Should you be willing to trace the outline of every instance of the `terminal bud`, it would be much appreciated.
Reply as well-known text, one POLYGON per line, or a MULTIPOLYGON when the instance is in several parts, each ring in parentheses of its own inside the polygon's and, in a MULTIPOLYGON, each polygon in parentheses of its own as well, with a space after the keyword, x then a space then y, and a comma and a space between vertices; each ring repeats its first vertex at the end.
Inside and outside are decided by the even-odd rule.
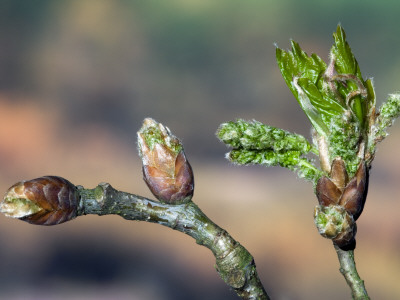
POLYGON ((316 188, 316 194, 320 205, 315 209, 314 219, 319 232, 323 236, 327 238, 332 239, 334 243, 342 249, 354 249, 355 243, 356 226, 355 222, 360 216, 364 206, 368 187, 368 169, 364 161, 360 163, 354 176, 349 180, 345 165, 342 159, 338 158, 332 162, 331 170, 329 177, 325 176, 321 177, 317 183, 316 188))
POLYGON ((329 178, 326 176, 321 177, 317 183, 316 189, 316 193, 320 206, 338 205, 344 207, 349 214, 353 216, 354 220, 357 220, 363 209, 367 193, 368 183, 368 170, 364 161, 360 163, 354 176, 349 180, 343 161, 339 158, 333 161, 329 178))
POLYGON ((152 119, 145 119, 142 127, 138 133, 138 143, 139 153, 142 159, 143 169, 143 177, 150 190, 159 201, 172 204, 179 204, 191 201, 194 189, 194 179, 192 169, 185 155, 181 141, 173 135, 168 128, 152 119))

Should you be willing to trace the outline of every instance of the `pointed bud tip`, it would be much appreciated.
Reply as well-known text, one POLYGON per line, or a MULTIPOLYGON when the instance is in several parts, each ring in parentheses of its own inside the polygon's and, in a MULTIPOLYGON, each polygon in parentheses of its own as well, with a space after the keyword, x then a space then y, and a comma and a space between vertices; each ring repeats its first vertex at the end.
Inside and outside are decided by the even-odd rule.
POLYGON ((157 144, 162 145, 168 148, 172 151, 177 155, 182 148, 180 140, 173 135, 168 128, 161 124, 150 118, 146 118, 143 122, 142 128, 138 131, 138 143, 139 151, 142 156, 145 151, 152 150, 157 144))
POLYGON ((43 209, 37 205, 32 201, 26 198, 26 194, 20 192, 24 182, 20 182, 9 189, 6 193, 3 200, 0 204, 0 212, 4 214, 5 216, 15 218, 20 218, 27 217, 36 213, 43 209))
POLYGON ((158 124, 154 119, 150 118, 145 118, 143 122, 143 126, 147 126, 147 127, 156 125, 158 124))

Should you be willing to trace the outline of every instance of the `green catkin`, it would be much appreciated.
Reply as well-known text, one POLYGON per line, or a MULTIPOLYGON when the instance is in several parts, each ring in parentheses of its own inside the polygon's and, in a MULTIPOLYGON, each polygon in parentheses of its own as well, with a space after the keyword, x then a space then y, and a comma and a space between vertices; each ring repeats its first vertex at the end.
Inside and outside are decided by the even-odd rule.
POLYGON ((242 120, 238 120, 235 122, 228 122, 221 125, 216 135, 225 143, 233 148, 226 157, 232 162, 241 165, 258 164, 269 167, 278 165, 289 169, 298 173, 300 177, 315 182, 322 174, 304 155, 308 154, 312 149, 311 145, 303 136, 270 126, 268 126, 256 121, 249 122, 242 120))
POLYGON ((219 139, 233 148, 236 149, 240 148, 252 150, 273 150, 277 151, 284 150, 288 150, 299 151, 303 154, 310 152, 311 148, 310 144, 303 136, 285 131, 271 126, 265 125, 257 121, 247 122, 243 120, 238 120, 235 122, 228 122, 221 125, 217 133, 219 139))
POLYGON ((304 178, 307 180, 315 182, 322 176, 322 172, 313 165, 309 159, 301 157, 300 151, 275 152, 271 150, 256 150, 234 149, 228 153, 227 158, 232 162, 239 165, 244 165, 259 164, 267 167, 278 166, 287 168, 298 173, 299 177, 304 178))
POLYGON ((400 115, 400 94, 391 94, 386 102, 383 103, 379 111, 379 116, 377 120, 376 129, 376 135, 383 138, 387 136, 387 132, 386 131, 400 115))

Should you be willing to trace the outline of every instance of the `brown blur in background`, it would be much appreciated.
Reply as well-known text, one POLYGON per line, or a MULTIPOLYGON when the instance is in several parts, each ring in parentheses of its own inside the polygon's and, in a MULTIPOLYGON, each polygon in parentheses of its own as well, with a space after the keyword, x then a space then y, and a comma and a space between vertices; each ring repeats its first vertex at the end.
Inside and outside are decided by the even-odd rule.
MULTIPOLYGON (((93 0, 49 1, 0 0, 0 190, 4 191, 17 181, 47 175, 63 176, 72 182, 90 188, 103 181, 111 183, 115 188, 152 198, 142 179, 140 162, 136 149, 136 133, 145 117, 152 117, 168 126, 184 142, 186 153, 194 169, 196 184, 194 200, 212 220, 227 230, 253 254, 263 283, 273 299, 350 299, 350 292, 338 270, 339 266, 331 242, 319 236, 313 222, 313 209, 317 202, 311 184, 298 179, 292 172, 280 168, 234 167, 223 158, 227 148, 215 138, 215 132, 220 123, 238 118, 251 119, 309 136, 309 123, 282 79, 275 61, 275 44, 288 49, 290 37, 299 42, 308 53, 315 52, 326 60, 333 40, 331 35, 340 21, 365 77, 374 77, 379 106, 388 94, 400 90, 400 27, 398 21, 400 1, 294 1, 183 0, 153 1, 93 0)), ((59 226, 39 227, 2 216, 0 222, 0 299, 40 300, 215 299, 237 299, 216 273, 212 253, 183 234, 155 224, 126 221, 116 216, 85 216, 59 226)), ((400 257, 400 173, 399 168, 400 124, 395 124, 388 139, 381 144, 370 176, 370 191, 364 212, 358 223, 356 258, 358 268, 372 299, 400 299, 400 257)))

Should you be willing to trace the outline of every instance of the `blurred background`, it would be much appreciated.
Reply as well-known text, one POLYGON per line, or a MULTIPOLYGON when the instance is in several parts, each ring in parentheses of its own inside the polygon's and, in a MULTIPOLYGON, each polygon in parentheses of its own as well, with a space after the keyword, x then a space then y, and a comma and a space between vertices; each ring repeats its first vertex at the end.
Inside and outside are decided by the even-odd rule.
MULTIPOLYGON (((234 167, 223 158, 227 148, 214 137, 220 123, 238 118, 253 119, 308 136, 310 125, 282 79, 275 61, 275 44, 288 49, 292 37, 309 53, 315 52, 327 61, 337 23, 342 24, 365 77, 374 77, 379 105, 391 93, 400 90, 400 28, 398 21, 400 1, 296 1, 180 0, 158 1, 91 0, 49 1, 0 0, 0 190, 4 191, 17 181, 47 175, 63 176, 72 182, 90 188, 103 181, 111 183, 115 188, 152 198, 142 179, 135 135, 145 117, 152 117, 168 126, 183 141, 196 178, 195 201, 209 217, 226 230, 253 254, 263 283, 273 299, 350 299, 350 293, 340 273, 336 255, 330 241, 320 237, 313 223, 313 209, 317 202, 310 183, 305 183, 289 171, 280 168, 234 167)), ((116 216, 88 216, 54 227, 34 226, 0 215, 0 299, 43 300, 102 299, 238 299, 219 277, 214 268, 215 259, 208 249, 198 246, 189 236, 155 224, 126 221, 116 216)), ((390 131, 390 136, 380 147, 371 174, 369 195, 364 212, 358 223, 356 263, 371 297, 375 299, 400 299, 400 292, 399 169, 400 121, 390 131)))

